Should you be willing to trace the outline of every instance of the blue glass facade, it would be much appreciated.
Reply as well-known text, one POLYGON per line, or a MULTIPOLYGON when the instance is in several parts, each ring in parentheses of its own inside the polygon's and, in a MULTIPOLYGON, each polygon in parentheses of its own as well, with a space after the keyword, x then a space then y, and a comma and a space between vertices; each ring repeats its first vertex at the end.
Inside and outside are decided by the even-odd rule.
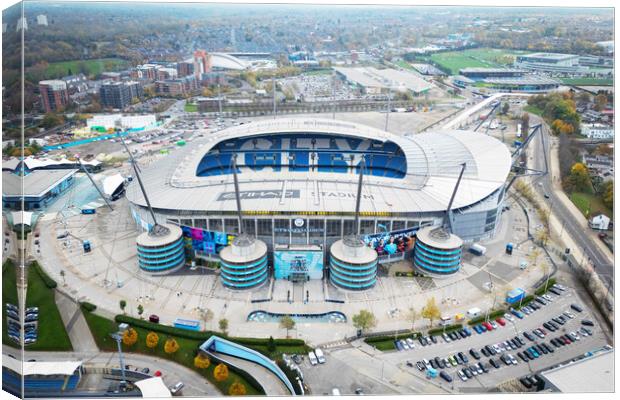
POLYGON ((370 288, 376 284, 377 264, 376 258, 373 262, 365 264, 352 264, 338 259, 332 255, 330 255, 330 280, 335 286, 351 290, 362 290, 370 288))
POLYGON ((237 289, 246 289, 258 286, 264 283, 268 277, 268 258, 266 252, 262 257, 252 262, 240 264, 232 263, 223 259, 220 261, 221 269, 220 279, 223 285, 230 288, 237 289))
POLYGON ((141 269, 148 272, 157 273, 168 271, 178 267, 185 262, 185 252, 183 238, 181 235, 178 239, 171 243, 163 246, 149 247, 140 244, 137 246, 138 260, 138 264, 141 269))
POLYGON ((462 248, 446 249, 440 249, 424 243, 419 240, 415 243, 413 261, 414 267, 423 272, 435 275, 449 275, 455 273, 459 270, 461 263, 462 248))

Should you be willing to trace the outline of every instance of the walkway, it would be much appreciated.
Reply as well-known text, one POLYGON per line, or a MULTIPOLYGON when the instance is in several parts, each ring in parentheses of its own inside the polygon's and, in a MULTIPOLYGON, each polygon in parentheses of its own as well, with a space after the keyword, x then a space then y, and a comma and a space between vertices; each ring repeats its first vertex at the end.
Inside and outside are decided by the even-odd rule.
POLYGON ((62 293, 55 291, 55 300, 59 311, 67 332, 71 341, 72 346, 75 352, 97 352, 98 348, 78 304, 62 293))
POLYGON ((267 396, 288 396, 292 395, 282 381, 266 368, 259 365, 253 362, 220 353, 216 353, 212 355, 229 364, 231 364, 247 372, 258 381, 258 382, 263 388, 267 396))

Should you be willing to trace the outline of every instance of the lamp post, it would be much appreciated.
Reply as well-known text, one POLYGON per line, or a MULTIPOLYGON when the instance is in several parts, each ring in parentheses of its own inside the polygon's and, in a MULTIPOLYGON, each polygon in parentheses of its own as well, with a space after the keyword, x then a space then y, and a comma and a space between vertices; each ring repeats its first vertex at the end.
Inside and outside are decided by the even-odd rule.
POLYGON ((124 361, 122 352, 122 348, 121 343, 124 332, 128 329, 128 325, 124 323, 118 325, 119 330, 115 333, 111 333, 110 336, 117 342, 117 346, 122 379, 121 382, 121 387, 124 388, 127 383, 126 378, 124 361))

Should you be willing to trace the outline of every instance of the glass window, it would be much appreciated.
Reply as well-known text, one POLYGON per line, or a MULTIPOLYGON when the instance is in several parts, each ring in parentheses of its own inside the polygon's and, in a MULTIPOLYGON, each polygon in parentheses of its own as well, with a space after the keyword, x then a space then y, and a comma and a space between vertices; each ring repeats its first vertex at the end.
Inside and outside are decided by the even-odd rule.
POLYGON ((181 219, 181 225, 188 226, 193 226, 192 221, 191 219, 181 219))
POLYGON ((326 222, 322 219, 310 219, 308 222, 309 231, 309 235, 312 239, 312 237, 319 238, 323 238, 324 232, 324 222, 326 222))
POLYGON ((167 219, 167 222, 177 225, 179 225, 179 220, 177 219, 167 219))
POLYGON ((361 220, 360 227, 360 234, 374 234, 375 232, 375 221, 373 220, 361 220))
POLYGON ((261 236, 271 236, 273 233, 272 224, 272 220, 270 219, 259 219, 257 220, 258 226, 258 235, 261 236))
POLYGON ((406 221, 402 220, 397 220, 399 221, 393 221, 392 224, 392 230, 394 231, 401 230, 406 228, 406 221))
POLYGON ((378 220, 377 223, 377 229, 376 227, 377 232, 385 232, 385 231, 389 232, 392 230, 391 227, 391 221, 387 220, 378 220))
POLYGON ((326 235, 330 237, 340 237, 341 233, 341 220, 327 220, 326 223, 326 231, 327 229, 326 235))
POLYGON ((419 226, 419 222, 415 220, 408 220, 407 223, 407 228, 415 228, 419 226))
POLYGON ((354 234, 355 226, 355 221, 353 220, 344 220, 344 230, 343 235, 345 236, 354 234))
POLYGON ((206 219, 195 219, 194 222, 196 228, 201 228, 206 229, 207 227, 207 223, 206 219))
POLYGON ((238 221, 238 219, 224 219, 225 225, 224 233, 225 232, 229 234, 235 234, 239 233, 238 230, 239 226, 238 221))
POLYGON ((255 223, 256 219, 244 219, 243 222, 244 229, 245 233, 251 236, 255 236, 256 234, 255 223))
POLYGON ((209 219, 209 230, 212 231, 216 231, 221 232, 223 231, 223 227, 222 220, 220 219, 209 219))

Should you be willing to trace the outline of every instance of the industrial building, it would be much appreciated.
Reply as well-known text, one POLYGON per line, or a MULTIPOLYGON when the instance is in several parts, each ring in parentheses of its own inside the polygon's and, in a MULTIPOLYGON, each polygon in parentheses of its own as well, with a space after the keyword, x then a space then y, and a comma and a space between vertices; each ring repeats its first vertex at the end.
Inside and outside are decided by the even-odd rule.
POLYGON ((386 93, 389 91, 409 91, 415 95, 425 94, 434 86, 412 72, 403 71, 392 69, 379 69, 372 67, 335 67, 334 69, 341 78, 359 87, 365 94, 377 94, 386 93))
POLYGON ((560 86, 560 82, 554 79, 545 76, 535 75, 522 69, 482 68, 464 68, 459 71, 460 75, 454 77, 453 82, 456 87, 478 89, 487 91, 508 92, 541 93, 556 89, 560 86))
MULTIPOLYGON (((142 178, 157 220, 182 228, 188 254, 192 257, 217 257, 240 234, 233 184, 232 157, 236 155, 241 200, 243 204, 243 230, 247 235, 265 243, 268 252, 275 254, 285 246, 319 246, 321 265, 335 264, 344 269, 348 259, 335 250, 328 261, 327 253, 335 242, 357 233, 374 254, 401 252, 413 246, 412 238, 421 227, 442 225, 447 206, 463 163, 466 168, 449 217, 454 234, 468 242, 493 237, 501 212, 505 182, 512 162, 507 146, 487 135, 465 131, 430 132, 408 137, 397 136, 384 131, 353 123, 321 119, 285 118, 273 120, 263 120, 226 129, 192 144, 142 170, 142 178), (355 232, 354 212, 361 158, 365 159, 364 183, 361 197, 359 230, 355 232)), ((133 216, 140 230, 146 230, 154 224, 142 194, 135 182, 126 189, 133 216)), ((319 268, 310 255, 286 256, 281 259, 304 264, 307 271, 319 268)), ((367 284, 371 284, 373 260, 357 267, 368 272, 367 284)), ((231 258, 227 265, 236 265, 231 258)), ((338 280, 338 274, 329 279, 338 280)))
POLYGON ((22 208, 22 200, 23 200, 23 210, 40 210, 46 207, 73 184, 73 175, 78 171, 75 169, 62 169, 58 170, 36 170, 26 174, 20 174, 9 171, 2 171, 2 196, 3 208, 17 210, 22 208))
POLYGON ((585 357, 556 367, 542 372, 539 374, 545 383, 544 389, 552 392, 571 393, 614 393, 614 349, 604 349, 600 351, 587 353, 585 357))

